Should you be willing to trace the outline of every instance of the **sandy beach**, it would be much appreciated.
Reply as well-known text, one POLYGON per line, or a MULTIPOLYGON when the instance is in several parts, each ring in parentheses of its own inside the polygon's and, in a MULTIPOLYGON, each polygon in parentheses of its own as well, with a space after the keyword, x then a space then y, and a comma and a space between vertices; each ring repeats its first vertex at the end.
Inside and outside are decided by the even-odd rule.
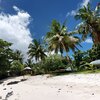
POLYGON ((23 76, 11 78, 10 79, 2 80, 4 82, 0 84, 0 100, 81 100, 99 100, 100 98, 100 74, 69 74, 71 75, 57 76, 53 77, 49 77, 49 75, 45 75, 31 76, 26 76, 24 77, 28 79, 25 81, 19 81, 24 78, 23 77, 23 76), (16 84, 8 84, 8 83, 16 81, 16 84))

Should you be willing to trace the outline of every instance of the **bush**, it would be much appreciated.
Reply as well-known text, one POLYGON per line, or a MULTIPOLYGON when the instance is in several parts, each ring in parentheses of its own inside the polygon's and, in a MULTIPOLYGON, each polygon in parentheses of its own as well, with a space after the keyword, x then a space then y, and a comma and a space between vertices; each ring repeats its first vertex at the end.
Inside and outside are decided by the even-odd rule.
POLYGON ((18 61, 16 60, 11 63, 10 71, 11 69, 11 74, 16 75, 20 75, 22 70, 23 70, 24 66, 18 61))
POLYGON ((44 74, 51 73, 58 70, 62 69, 66 69, 67 67, 66 59, 61 57, 62 56, 57 55, 53 55, 48 57, 43 61, 39 62, 33 65, 35 66, 32 68, 35 75, 36 74, 44 74))
POLYGON ((32 70, 34 75, 46 74, 45 73, 45 72, 43 68, 42 67, 41 62, 33 65, 35 66, 32 68, 32 70))

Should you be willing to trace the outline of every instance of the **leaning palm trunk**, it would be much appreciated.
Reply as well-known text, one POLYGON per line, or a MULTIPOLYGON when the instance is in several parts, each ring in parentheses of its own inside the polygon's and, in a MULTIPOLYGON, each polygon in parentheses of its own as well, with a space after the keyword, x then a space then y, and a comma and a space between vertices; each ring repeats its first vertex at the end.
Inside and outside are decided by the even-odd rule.
POLYGON ((100 33, 97 33, 97 39, 96 43, 100 43, 100 33))
POLYGON ((91 33, 93 34, 93 40, 94 44, 96 44, 100 43, 100 33, 95 32, 91 33))

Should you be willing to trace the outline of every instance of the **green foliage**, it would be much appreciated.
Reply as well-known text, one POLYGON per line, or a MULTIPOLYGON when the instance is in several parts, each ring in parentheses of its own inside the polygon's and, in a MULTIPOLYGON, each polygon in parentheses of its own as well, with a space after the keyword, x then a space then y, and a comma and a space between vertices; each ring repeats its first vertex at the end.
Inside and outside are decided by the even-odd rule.
POLYGON ((74 56, 74 65, 75 65, 77 70, 79 71, 80 70, 94 70, 95 68, 96 67, 89 64, 91 61, 92 61, 100 59, 100 44, 94 44, 92 48, 91 49, 86 51, 86 52, 79 51, 75 52, 73 56, 74 56))
POLYGON ((34 75, 45 74, 46 73, 43 67, 43 63, 41 62, 34 64, 32 68, 32 70, 34 75))
POLYGON ((85 64, 81 65, 80 64, 80 69, 83 70, 94 70, 94 68, 92 64, 86 62, 85 64))
POLYGON ((20 69, 22 66, 23 61, 23 57, 20 51, 16 50, 16 51, 11 50, 10 47, 12 44, 13 43, 10 43, 1 39, 0 40, 0 77, 8 76, 7 75, 7 71, 11 71, 10 70, 14 72, 15 74, 21 71, 21 69, 20 69))
POLYGON ((75 49, 77 49, 76 44, 79 44, 79 39, 73 36, 71 36, 71 32, 69 35, 69 31, 68 33, 67 29, 65 25, 67 23, 65 22, 61 25, 58 21, 54 20, 53 20, 50 27, 50 31, 48 33, 47 31, 46 37, 46 41, 48 45, 48 50, 51 51, 55 51, 55 53, 61 52, 59 53, 63 54, 63 50, 64 51, 68 52, 71 48, 74 52, 75 49))
POLYGON ((36 61, 43 60, 44 60, 46 56, 45 51, 45 50, 41 44, 40 42, 35 39, 34 39, 32 44, 31 42, 28 48, 29 48, 28 54, 31 60, 34 56, 36 61))
POLYGON ((22 52, 19 50, 15 50, 17 51, 14 51, 12 55, 13 59, 13 60, 17 60, 18 61, 22 64, 23 64, 23 58, 24 60, 22 52))
POLYGON ((27 61, 26 61, 24 66, 27 67, 28 67, 32 68, 33 66, 34 65, 32 60, 31 59, 27 59, 27 61))
POLYGON ((37 74, 42 73, 42 74, 47 73, 51 73, 61 69, 66 69, 67 68, 67 64, 68 64, 65 60, 67 59, 60 57, 62 56, 56 55, 52 55, 48 57, 45 59, 45 60, 35 64, 33 68, 33 72, 36 74, 37 72, 37 74))
POLYGON ((95 10, 92 10, 90 6, 90 5, 89 3, 87 7, 85 6, 79 9, 78 13, 76 14, 75 18, 81 20, 81 23, 77 26, 78 32, 78 33, 82 34, 82 38, 83 40, 87 38, 89 36, 91 36, 94 43, 100 43, 100 5, 97 5, 95 10))
POLYGON ((22 70, 23 70, 24 66, 18 61, 16 60, 12 62, 11 65, 10 69, 12 74, 16 75, 20 75, 22 70))
POLYGON ((100 59, 100 44, 94 44, 92 48, 93 49, 88 50, 88 54, 89 54, 90 61, 94 61, 95 60, 100 59))
POLYGON ((13 51, 10 49, 11 43, 8 43, 8 42, 1 39, 0 40, 0 71, 1 75, 4 75, 9 68, 10 68, 10 64, 12 59, 12 55, 11 57, 13 51))
MULTIPOLYGON (((50 31, 48 32, 47 33, 45 37, 45 44, 46 42, 45 48, 40 42, 35 39, 34 39, 32 44, 31 42, 28 48, 29 48, 28 54, 30 59, 29 59, 25 62, 25 66, 27 66, 31 67, 35 75, 36 74, 42 74, 54 72, 63 69, 70 68, 78 71, 91 70, 93 71, 96 68, 90 64, 89 63, 94 60, 100 59, 100 4, 98 4, 95 10, 92 10, 90 6, 90 4, 88 4, 87 7, 80 8, 78 12, 75 17, 80 20, 81 20, 81 23, 78 25, 77 30, 76 30, 72 32, 68 32, 66 25, 66 21, 61 25, 58 21, 54 20, 52 22, 50 27, 50 31), (74 34, 77 33, 82 34, 82 38, 81 39, 84 40, 89 36, 91 36, 94 43, 93 47, 89 50, 85 52, 80 51, 76 46, 76 45, 80 45, 80 39, 73 34, 74 34), (59 52, 61 53, 61 57, 60 55, 53 55, 47 57, 46 53, 45 55, 46 49, 46 45, 50 54, 51 51, 55 51, 56 54, 59 52), (70 58, 67 53, 71 50, 74 51, 74 55, 73 56, 74 58, 73 62, 70 58), (66 52, 67 57, 66 58, 62 57, 64 52, 66 52), (32 58, 33 59, 34 57, 37 63, 33 64, 32 58), (75 53, 75 50, 79 50, 77 51, 75 53)), ((7 71, 11 71, 13 73, 11 74, 19 75, 21 72, 24 66, 23 65, 23 54, 18 50, 14 51, 10 48, 12 44, 13 43, 10 43, 1 39, 0 40, 0 79, 2 75, 6 75, 7 71)))
POLYGON ((84 64, 86 62, 83 60, 86 56, 86 52, 83 52, 79 50, 75 52, 74 53, 73 58, 74 56, 74 62, 73 62, 75 67, 76 67, 77 70, 82 70, 82 68, 80 66, 84 64))

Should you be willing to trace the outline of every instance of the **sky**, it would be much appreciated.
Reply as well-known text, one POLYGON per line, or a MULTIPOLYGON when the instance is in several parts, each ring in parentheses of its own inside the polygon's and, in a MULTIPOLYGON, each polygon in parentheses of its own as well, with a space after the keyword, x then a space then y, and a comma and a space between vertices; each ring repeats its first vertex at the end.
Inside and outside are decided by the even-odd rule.
MULTIPOLYGON (((75 20, 74 16, 79 8, 84 7, 82 6, 87 6, 88 2, 90 2, 93 9, 100 1, 100 0, 0 0, 0 38, 13 43, 12 48, 21 50, 24 54, 27 52, 28 48, 28 46, 34 38, 39 39, 43 39, 43 38, 48 31, 49 31, 50 25, 53 19, 55 19, 61 23, 63 23, 67 18, 67 23, 68 31, 71 31, 75 29, 75 26, 80 22, 76 20, 75 20)), ((91 38, 87 38, 82 44, 81 42, 82 48, 80 46, 79 49, 83 50, 87 50, 91 48, 93 44, 91 38)), ((69 53, 72 54, 72 52, 69 53)))

